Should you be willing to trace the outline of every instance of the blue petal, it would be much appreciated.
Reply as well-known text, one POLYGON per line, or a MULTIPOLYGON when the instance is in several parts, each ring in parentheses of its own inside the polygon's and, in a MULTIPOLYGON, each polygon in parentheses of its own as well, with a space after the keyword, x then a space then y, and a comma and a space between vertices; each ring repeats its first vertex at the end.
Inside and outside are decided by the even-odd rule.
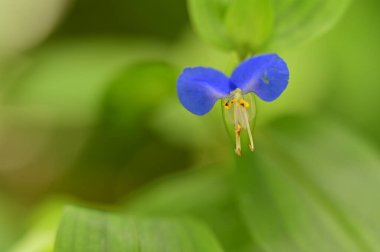
POLYGON ((231 79, 232 84, 237 88, 240 88, 244 93, 253 92, 264 101, 272 101, 280 96, 287 86, 289 78, 289 71, 286 63, 276 54, 263 54, 248 59, 243 62, 236 68, 232 74, 231 79))
POLYGON ((217 100, 228 95, 230 91, 229 84, 229 79, 222 73, 212 68, 198 67, 187 68, 182 72, 177 81, 177 91, 179 99, 185 108, 194 114, 201 115, 205 114, 211 110, 217 100))

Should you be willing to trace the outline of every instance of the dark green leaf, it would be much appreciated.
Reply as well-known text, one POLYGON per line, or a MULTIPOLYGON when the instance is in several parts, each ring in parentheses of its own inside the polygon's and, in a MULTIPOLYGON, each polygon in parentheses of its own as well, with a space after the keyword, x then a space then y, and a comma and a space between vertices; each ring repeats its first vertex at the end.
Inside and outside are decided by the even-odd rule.
POLYGON ((152 252, 171 251, 176 252, 181 251, 198 252, 221 252, 222 250, 220 246, 210 231, 202 225, 191 221, 181 221, 166 219, 152 219, 138 218, 130 216, 121 216, 98 211, 73 207, 67 207, 60 225, 57 236, 55 247, 55 252, 90 251, 88 252, 107 251, 112 252, 121 251, 152 252))
MULTIPOLYGON (((120 37, 125 36, 135 37, 139 36, 150 37, 158 37, 162 39, 174 40, 187 24, 186 5, 186 0, 161 0, 157 1, 147 0, 132 1, 118 0, 101 1, 85 0, 81 0, 72 4, 68 14, 55 32, 57 38, 76 36, 102 35, 115 34, 120 37)), ((44 0, 49 2, 51 0, 44 0)))

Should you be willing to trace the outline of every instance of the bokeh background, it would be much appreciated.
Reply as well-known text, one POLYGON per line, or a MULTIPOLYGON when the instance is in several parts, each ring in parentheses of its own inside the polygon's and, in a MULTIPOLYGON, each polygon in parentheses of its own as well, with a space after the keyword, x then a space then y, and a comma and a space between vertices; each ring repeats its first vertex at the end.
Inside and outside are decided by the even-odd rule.
MULTIPOLYGON (((192 209, 210 200, 206 197, 219 197, 220 191, 230 190, 219 185, 219 179, 213 179, 216 192, 207 187, 210 169, 224 174, 234 170, 235 159, 232 142, 225 131, 219 105, 207 116, 199 117, 191 114, 182 107, 176 97, 176 78, 184 66, 208 65, 223 71, 227 66, 231 54, 214 48, 200 40, 191 28, 185 0, 32 0, 0 0, 0 251, 42 251, 53 238, 62 206, 71 203, 107 209, 122 209, 137 191, 146 190, 158 181, 171 180, 166 188, 154 190, 147 196, 150 202, 154 202, 168 191, 195 190, 192 194, 203 195, 204 202, 189 200, 178 204, 193 204, 192 209), (191 173, 200 169, 208 170, 205 176, 191 173)), ((297 160, 309 164, 311 180, 331 182, 330 188, 342 191, 348 203, 361 199, 360 208, 367 209, 379 204, 379 196, 365 194, 380 188, 379 172, 380 124, 380 74, 379 67, 380 45, 380 17, 378 13, 380 2, 373 0, 353 1, 346 13, 333 29, 322 36, 299 46, 277 52, 288 62, 291 73, 290 85, 281 98, 272 103, 259 102, 256 130, 256 152, 280 163, 283 158, 280 150, 266 143, 268 136, 297 160), (349 175, 336 167, 349 169, 349 175), (366 173, 369 165, 372 172, 366 173)), ((221 224, 213 212, 198 214, 212 222, 222 237, 235 229, 250 228, 249 220, 221 224)), ((235 247, 250 240, 242 232, 232 240, 223 242, 226 247, 235 247)), ((235 202, 228 197, 222 208, 230 215, 235 202)), ((151 209, 145 205, 137 200, 136 209, 151 209)), ((181 210, 183 206, 177 206, 173 211, 181 210)))

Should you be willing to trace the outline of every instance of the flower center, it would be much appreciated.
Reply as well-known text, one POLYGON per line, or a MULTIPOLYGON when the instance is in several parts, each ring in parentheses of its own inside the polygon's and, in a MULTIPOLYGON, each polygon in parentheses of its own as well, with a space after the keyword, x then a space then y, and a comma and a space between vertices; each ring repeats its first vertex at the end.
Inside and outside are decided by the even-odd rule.
POLYGON ((244 95, 240 89, 237 89, 232 92, 224 103, 224 108, 230 112, 232 118, 232 122, 234 126, 235 132, 236 145, 235 150, 236 154, 240 156, 241 154, 241 136, 242 130, 247 130, 248 135, 249 139, 249 148, 252 152, 254 149, 253 137, 251 130, 250 120, 254 118, 255 114, 254 108, 251 107, 251 102, 253 102, 253 98, 249 100, 244 97, 245 96, 250 99, 249 95, 244 95))

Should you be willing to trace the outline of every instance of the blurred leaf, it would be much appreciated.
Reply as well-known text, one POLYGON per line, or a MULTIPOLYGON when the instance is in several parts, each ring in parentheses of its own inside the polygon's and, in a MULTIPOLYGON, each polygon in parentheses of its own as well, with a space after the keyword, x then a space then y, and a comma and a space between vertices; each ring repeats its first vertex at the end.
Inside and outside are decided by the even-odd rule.
POLYGON ((249 52, 256 51, 266 40, 270 34, 272 27, 272 9, 271 2, 267 0, 239 0, 235 1, 217 0, 188 0, 189 9, 191 20, 196 30, 203 39, 225 49, 231 49, 237 51, 242 54, 249 52))
POLYGON ((0 3, 0 60, 2 56, 9 56, 20 51, 31 48, 43 40, 52 30, 62 16, 68 5, 69 0, 21 0, 17 1, 7 0, 2 0, 0 3))
POLYGON ((223 0, 188 0, 191 20, 195 28, 201 37, 215 45, 220 47, 238 52, 244 56, 248 53, 257 53, 264 50, 268 51, 278 50, 278 48, 288 47, 316 37, 330 29, 343 14, 351 0, 336 0, 332 1, 318 0, 237 0, 233 1, 223 0))
POLYGON ((22 209, 21 205, 20 205, 12 199, 4 195, 0 191, 0 251, 8 251, 9 247, 15 242, 22 232, 21 224, 22 224, 24 213, 21 209, 22 209))
POLYGON ((244 56, 249 52, 256 52, 264 44, 271 34, 273 27, 273 9, 271 0, 233 0, 229 6, 225 20, 227 32, 236 45, 236 48, 240 48, 240 54, 244 56))
POLYGON ((372 1, 353 1, 348 10, 333 32, 329 32, 324 36, 296 48, 292 48, 281 54, 291 70, 291 77, 288 87, 282 96, 273 103, 267 103, 257 99, 259 113, 258 126, 262 125, 280 115, 289 114, 307 115, 318 113, 322 115, 328 114, 345 122, 351 128, 361 131, 369 141, 376 142, 380 147, 380 118, 376 109, 380 106, 378 95, 380 91, 380 87, 377 83, 380 78, 380 72, 376 71, 377 63, 380 53, 380 37, 376 31, 377 27, 372 25, 380 22, 380 16, 376 13, 380 2, 372 1), (359 44, 361 49, 357 50, 359 44))
POLYGON ((160 57, 164 56, 165 48, 161 45, 153 41, 131 40, 109 38, 105 39, 99 38, 84 38, 75 40, 68 40, 49 44, 34 53, 30 59, 29 66, 17 80, 10 84, 11 88, 8 93, 6 104, 11 108, 17 107, 24 117, 26 113, 29 117, 34 116, 38 118, 61 123, 79 123, 84 124, 93 123, 101 104, 106 88, 112 78, 129 63, 148 58, 160 57))
MULTIPOLYGON (((42 194, 72 165, 88 139, 90 130, 98 120, 104 96, 110 82, 119 71, 129 63, 149 57, 160 57, 165 51, 160 43, 97 37, 99 38, 66 40, 48 44, 20 59, 24 65, 12 74, 12 78, 3 78, 10 83, 2 83, 4 87, 0 109, 0 154, 2 163, 0 170, 3 170, 3 184, 14 192, 29 200, 42 194)), ((20 61, 15 61, 9 68, 17 67, 20 61)))
POLYGON ((62 200, 55 199, 47 202, 37 207, 37 209, 33 211, 29 225, 30 227, 29 229, 17 242, 8 252, 52 252, 54 247, 55 234, 59 224, 60 219, 62 215, 63 206, 64 204, 62 200))
MULTIPOLYGON (((165 51, 162 45, 153 41, 132 40, 109 38, 82 38, 51 43, 32 53, 26 65, 18 73, 17 77, 8 78, 9 82, 5 90, 0 113, 1 117, 0 130, 0 155, 3 161, 0 170, 5 170, 4 179, 8 188, 29 198, 38 196, 56 181, 71 167, 87 142, 94 126, 98 122, 105 95, 112 80, 131 63, 151 57, 156 58, 161 58, 165 51)), ((133 135, 131 131, 123 133, 133 135)), ((137 107, 130 103, 130 107, 137 107)), ((159 84, 160 80, 153 83, 159 84)))
POLYGON ((224 168, 219 166, 210 168, 196 169, 179 174, 159 181, 140 191, 126 202, 126 209, 127 213, 144 214, 158 216, 190 216, 201 220, 209 225, 216 235, 221 243, 227 251, 237 251, 252 244, 246 227, 241 218, 232 184, 224 168))
POLYGON ((153 60, 143 60, 126 66, 107 84, 108 88, 103 95, 103 101, 99 116, 99 121, 83 153, 63 182, 70 191, 87 199, 110 202, 117 200, 127 192, 139 186, 152 178, 178 170, 187 168, 190 162, 190 151, 188 147, 176 145, 165 140, 164 136, 152 130, 154 118, 161 116, 160 107, 171 97, 175 95, 175 84, 178 72, 176 68, 164 62, 153 60), (83 188, 83 184, 88 185, 83 188))
POLYGON ((79 0, 74 2, 72 8, 65 19, 56 32, 56 37, 69 36, 97 35, 102 34, 124 36, 143 36, 164 38, 173 41, 181 32, 187 23, 186 6, 186 0, 159 0, 155 1, 149 0, 141 0, 137 1, 131 0, 111 0, 105 1, 79 0))
POLYGON ((228 49, 232 49, 232 45, 230 40, 226 33, 226 30, 224 24, 224 17, 226 13, 228 5, 228 1, 222 0, 188 0, 188 4, 190 17, 194 27, 199 34, 203 39, 212 43, 220 47, 228 49))
POLYGON ((378 82, 380 78, 380 73, 377 69, 380 52, 380 35, 375 24, 380 24, 380 17, 377 10, 380 8, 380 1, 371 0, 373 1, 353 1, 345 17, 339 25, 339 29, 335 32, 330 34, 318 43, 319 48, 318 53, 325 59, 319 67, 325 72, 324 75, 328 77, 324 84, 327 88, 324 93, 325 98, 322 102, 321 113, 327 113, 344 121, 352 127, 356 129, 366 136, 368 140, 376 143, 380 148, 380 118, 379 113, 380 101, 379 97, 380 89, 378 82), (360 50, 357 50, 359 44, 360 50))
POLYGON ((380 198, 377 192, 380 188, 380 161, 378 153, 358 138, 349 133, 341 126, 325 120, 318 122, 308 119, 289 118, 276 121, 267 128, 262 139, 257 139, 257 151, 253 154, 238 160, 238 177, 242 210, 250 228, 252 234, 260 245, 267 251, 377 251, 380 246, 378 235, 380 231, 380 198))
POLYGON ((293 46, 300 43, 318 36, 332 28, 342 15, 350 2, 350 0, 280 0, 273 0, 274 14, 275 19, 273 33, 268 46, 272 50, 278 50, 278 48, 293 46))
POLYGON ((98 211, 73 207, 66 208, 58 232, 55 247, 55 251, 59 252, 72 251, 89 251, 93 252, 100 251, 139 251, 144 252, 165 251, 170 252, 185 251, 193 252, 195 251, 204 252, 223 251, 210 231, 202 225, 195 222, 187 221, 181 221, 166 219, 152 219, 138 218, 130 216, 121 216, 98 211))
POLYGON ((104 107, 101 115, 112 121, 111 123, 132 129, 139 128, 143 122, 148 123, 150 117, 161 104, 170 97, 175 96, 175 86, 177 77, 179 71, 174 67, 162 61, 149 60, 145 60, 130 65, 123 69, 117 77, 110 84, 105 96, 104 107))

